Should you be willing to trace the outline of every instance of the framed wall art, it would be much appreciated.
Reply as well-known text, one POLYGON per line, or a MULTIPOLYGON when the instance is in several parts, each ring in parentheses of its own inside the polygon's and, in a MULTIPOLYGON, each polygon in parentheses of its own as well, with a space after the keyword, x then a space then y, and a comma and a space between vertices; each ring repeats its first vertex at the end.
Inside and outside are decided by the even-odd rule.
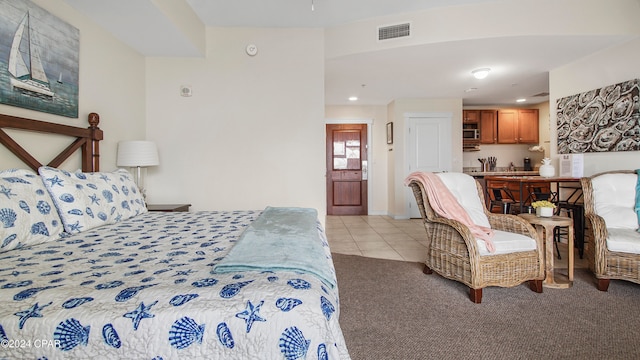
POLYGON ((387 144, 393 144, 393 122, 390 122, 386 124, 386 128, 387 144))
POLYGON ((0 0, 0 103, 73 118, 78 118, 79 49, 79 30, 65 22, 28 0, 0 0))
POLYGON ((639 87, 640 79, 635 79, 559 99, 557 103, 558 154, 564 154, 596 152, 635 151, 640 150, 640 118, 639 87))

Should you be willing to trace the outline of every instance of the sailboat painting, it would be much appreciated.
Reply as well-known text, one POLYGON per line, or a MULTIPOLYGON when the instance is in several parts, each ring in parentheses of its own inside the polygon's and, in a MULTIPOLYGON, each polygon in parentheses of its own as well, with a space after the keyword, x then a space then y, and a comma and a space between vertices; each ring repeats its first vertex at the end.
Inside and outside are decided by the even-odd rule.
POLYGON ((15 33, 9 56, 8 71, 12 75, 11 84, 15 90, 26 91, 37 95, 41 95, 48 99, 52 98, 54 94, 49 87, 49 82, 40 59, 37 45, 33 39, 34 37, 29 27, 29 12, 27 12, 24 17, 15 33))
POLYGON ((78 85, 79 31, 28 0, 0 0, 0 73, 0 103, 74 118, 78 118, 78 85))

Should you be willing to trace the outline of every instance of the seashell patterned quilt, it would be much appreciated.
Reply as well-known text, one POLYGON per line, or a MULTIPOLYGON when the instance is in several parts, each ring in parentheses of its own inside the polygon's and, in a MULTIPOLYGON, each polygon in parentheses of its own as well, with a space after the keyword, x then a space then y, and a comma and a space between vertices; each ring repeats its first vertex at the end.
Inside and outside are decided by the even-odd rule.
MULTIPOLYGON (((0 253, 0 359, 306 359, 350 359, 339 324, 339 290, 330 288, 313 275, 291 271, 250 271, 220 274, 211 272, 214 265, 223 259, 245 227, 258 217, 261 211, 212 211, 208 212, 144 213, 126 220, 33 246, 0 253)), ((336 276, 326 238, 319 225, 320 238, 325 248, 327 266, 336 276)))

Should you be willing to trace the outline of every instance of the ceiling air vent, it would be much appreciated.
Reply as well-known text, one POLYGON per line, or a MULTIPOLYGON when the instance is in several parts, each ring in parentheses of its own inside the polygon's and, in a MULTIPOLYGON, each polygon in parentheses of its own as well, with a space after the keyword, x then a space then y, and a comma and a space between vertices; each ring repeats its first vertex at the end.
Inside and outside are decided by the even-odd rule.
POLYGON ((531 97, 542 97, 549 96, 549 93, 547 92, 543 92, 536 94, 531 97))
POLYGON ((410 36, 410 23, 402 23, 404 24, 399 24, 387 26, 378 27, 378 40, 385 40, 397 38, 410 36))

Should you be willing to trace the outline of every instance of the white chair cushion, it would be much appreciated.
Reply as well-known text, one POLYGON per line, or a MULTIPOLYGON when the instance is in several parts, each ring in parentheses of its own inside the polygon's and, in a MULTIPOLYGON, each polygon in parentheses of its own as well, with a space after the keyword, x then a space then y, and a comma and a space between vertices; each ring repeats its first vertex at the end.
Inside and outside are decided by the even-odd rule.
POLYGON ((634 210, 635 202, 635 190, 637 179, 637 174, 605 174, 592 179, 595 213, 604 218, 607 228, 638 229, 638 220, 637 215, 634 210))
POLYGON ((529 237, 521 234, 502 231, 500 230, 494 230, 494 236, 492 240, 496 251, 490 254, 486 247, 485 242, 479 239, 476 239, 478 246, 479 254, 482 256, 487 256, 534 250, 536 249, 536 241, 529 237))
MULTIPOLYGON (((475 179, 469 175, 461 173, 450 172, 437 174, 463 208, 465 209, 474 223, 481 226, 490 227, 488 219, 484 211, 484 207, 478 195, 475 179)), ((486 243, 482 240, 476 239, 480 256, 487 256, 534 250, 536 249, 536 240, 521 234, 507 232, 499 230, 494 230, 494 236, 492 240, 495 248, 495 252, 491 253, 486 249, 486 243)))
POLYGON ((478 225, 490 228, 490 225, 487 217, 484 211, 484 206, 481 202, 477 191, 475 179, 471 176, 463 173, 448 172, 446 173, 437 173, 438 176, 460 204, 466 211, 473 222, 478 225))
POLYGON ((612 251, 627 253, 640 254, 640 232, 630 229, 612 228, 608 228, 607 248, 612 251))

